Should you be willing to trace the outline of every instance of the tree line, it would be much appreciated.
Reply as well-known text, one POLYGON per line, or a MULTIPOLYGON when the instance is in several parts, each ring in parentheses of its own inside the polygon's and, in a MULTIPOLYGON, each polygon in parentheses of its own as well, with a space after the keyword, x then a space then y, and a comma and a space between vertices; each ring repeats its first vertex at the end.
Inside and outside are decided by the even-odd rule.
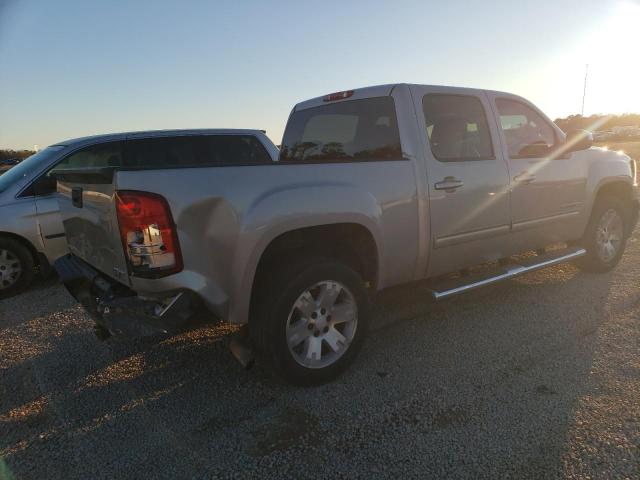
POLYGON ((22 160, 34 154, 36 151, 26 150, 0 149, 0 162, 9 159, 18 158, 22 160))
POLYGON ((592 131, 607 131, 617 126, 640 126, 640 114, 627 113, 620 115, 608 115, 598 114, 585 117, 581 115, 573 115, 563 118, 559 118, 555 120, 556 125, 566 133, 573 130, 582 129, 592 131))

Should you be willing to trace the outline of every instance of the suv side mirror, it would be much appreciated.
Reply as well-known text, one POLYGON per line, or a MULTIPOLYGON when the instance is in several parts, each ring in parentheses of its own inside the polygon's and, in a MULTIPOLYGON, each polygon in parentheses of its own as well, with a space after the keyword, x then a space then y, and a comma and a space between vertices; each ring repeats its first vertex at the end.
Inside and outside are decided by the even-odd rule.
POLYGON ((593 136, 591 132, 584 130, 573 130, 567 134, 565 143, 566 147, 566 152, 579 151, 589 149, 593 144, 593 136))
POLYGON ((57 182, 55 178, 45 174, 35 181, 34 184, 35 195, 39 196, 43 196, 51 194, 56 192, 57 186, 57 182))

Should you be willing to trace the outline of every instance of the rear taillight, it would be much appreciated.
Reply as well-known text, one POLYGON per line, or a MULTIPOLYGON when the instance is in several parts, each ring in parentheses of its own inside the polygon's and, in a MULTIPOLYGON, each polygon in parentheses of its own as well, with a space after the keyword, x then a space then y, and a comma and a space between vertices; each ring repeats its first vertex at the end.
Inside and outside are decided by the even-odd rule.
POLYGON ((117 191, 115 198, 117 214, 121 239, 132 273, 137 276, 150 277, 160 277, 176 273, 182 270, 182 259, 175 226, 169 206, 164 198, 159 195, 145 192, 129 191, 117 191))

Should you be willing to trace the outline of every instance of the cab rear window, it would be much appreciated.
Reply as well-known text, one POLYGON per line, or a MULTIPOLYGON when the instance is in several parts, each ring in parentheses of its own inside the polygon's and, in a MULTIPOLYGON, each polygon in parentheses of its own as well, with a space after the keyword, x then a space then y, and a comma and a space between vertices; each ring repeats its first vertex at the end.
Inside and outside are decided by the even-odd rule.
POLYGON ((298 111, 291 115, 282 141, 280 162, 303 163, 400 160, 402 155, 397 119, 393 98, 387 96, 341 102, 298 111))

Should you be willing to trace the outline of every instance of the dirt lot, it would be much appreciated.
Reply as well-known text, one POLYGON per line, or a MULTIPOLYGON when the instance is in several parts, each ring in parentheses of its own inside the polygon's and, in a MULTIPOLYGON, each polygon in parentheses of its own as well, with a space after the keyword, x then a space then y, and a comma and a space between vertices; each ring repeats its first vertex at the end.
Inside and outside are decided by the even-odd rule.
POLYGON ((297 389, 278 382, 259 367, 243 372, 227 352, 229 329, 214 326, 164 340, 99 342, 93 335, 90 321, 60 287, 51 280, 20 296, 0 303, 0 457, 0 478, 284 478, 374 478, 396 476, 403 478, 555 478, 638 478, 640 474, 640 296, 640 237, 636 232, 621 265, 610 275, 583 274, 570 265, 559 266, 437 304, 428 302, 421 286, 388 292, 380 299, 375 327, 355 365, 336 382, 319 388, 297 389))
POLYGON ((627 142, 600 142, 595 145, 601 146, 605 146, 611 150, 617 151, 622 150, 624 153, 637 160, 640 161, 640 141, 631 141, 627 142))

